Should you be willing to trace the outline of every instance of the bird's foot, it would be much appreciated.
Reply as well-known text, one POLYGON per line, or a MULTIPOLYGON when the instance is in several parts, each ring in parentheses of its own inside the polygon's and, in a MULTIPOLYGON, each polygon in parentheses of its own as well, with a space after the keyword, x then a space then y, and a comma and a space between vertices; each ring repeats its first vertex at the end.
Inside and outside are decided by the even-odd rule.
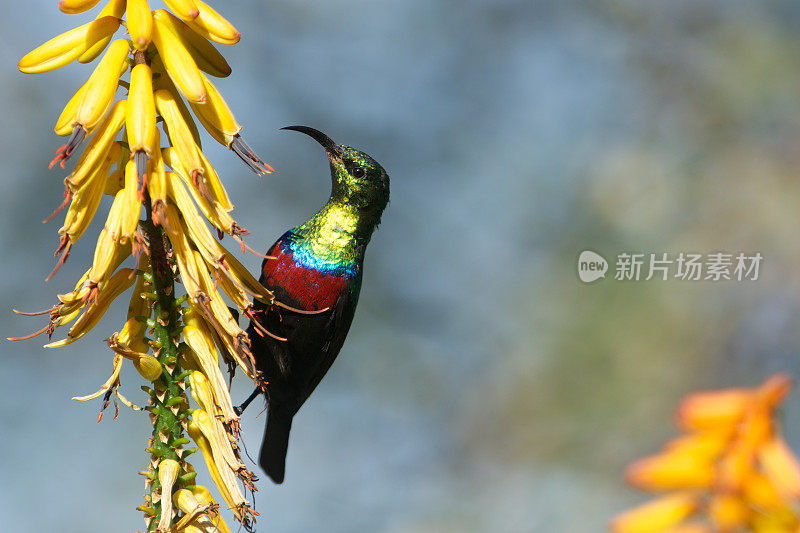
POLYGON ((249 397, 239 406, 234 406, 234 411, 237 416, 240 416, 253 400, 262 392, 260 388, 256 387, 249 397))

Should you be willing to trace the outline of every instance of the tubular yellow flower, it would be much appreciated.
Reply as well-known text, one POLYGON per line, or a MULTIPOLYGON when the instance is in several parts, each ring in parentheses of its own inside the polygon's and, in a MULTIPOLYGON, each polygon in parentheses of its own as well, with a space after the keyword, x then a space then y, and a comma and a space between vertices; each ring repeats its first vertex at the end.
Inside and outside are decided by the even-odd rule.
POLYGON ((83 336, 91 330, 103 316, 111 303, 118 296, 133 285, 135 280, 134 271, 131 269, 121 269, 102 285, 96 299, 76 322, 69 331, 67 338, 47 345, 44 347, 52 348, 61 347, 70 344, 83 336))
POLYGON ((176 200, 176 204, 181 209, 183 230, 201 254, 204 261, 209 265, 213 267, 217 265, 220 258, 217 247, 217 242, 211 234, 199 214, 193 206, 184 204, 179 204, 176 200))
POLYGON ((786 501, 779 493, 772 481, 768 477, 761 473, 752 471, 743 484, 743 498, 754 508, 760 509, 767 512, 785 507, 786 501))
POLYGON ((224 258, 221 260, 224 274, 226 276, 238 286, 243 288, 246 292, 254 298, 266 304, 270 305, 275 302, 274 295, 256 280, 252 274, 227 250, 217 241, 218 253, 224 258))
POLYGON ((93 171, 82 183, 80 187, 72 187, 67 179, 68 185, 72 193, 72 201, 66 215, 64 224, 59 230, 59 234, 66 235, 71 243, 76 243, 88 226, 95 214, 103 194, 107 180, 108 172, 119 152, 119 147, 115 144, 108 153, 103 163, 96 167, 93 171))
MULTIPOLYGON (((137 64, 132 69, 126 121, 126 132, 132 159, 135 163, 135 172, 139 180, 145 180, 147 172, 147 162, 152 154, 153 147, 157 145, 156 132, 156 110, 153 91, 151 68, 144 64, 137 64)), ((143 188, 146 182, 142 182, 143 188)))
MULTIPOLYGON (((113 37, 112 33, 98 40, 78 57, 77 61, 81 63, 89 63, 93 61, 103 52, 113 37)), ((110 0, 106 6, 101 11, 95 19, 106 17, 112 17, 117 19, 121 19, 125 12, 126 0, 110 0)))
MULTIPOLYGON (((149 302, 145 296, 145 292, 150 288, 150 284, 146 280, 144 275, 140 272, 137 276, 136 284, 132 293, 126 316, 127 320, 118 336, 119 341, 126 345, 131 345, 143 339, 146 327, 143 319, 149 318, 151 311, 151 307, 149 302)), ((150 265, 147 256, 143 256, 141 260, 140 268, 149 269, 150 265)))
POLYGON ((190 299, 194 300, 198 298, 202 290, 199 283, 199 276, 193 253, 186 234, 182 230, 182 226, 180 222, 180 215, 174 205, 166 204, 165 210, 167 223, 163 226, 171 244, 186 291, 190 299))
POLYGON ((124 165, 123 168, 118 168, 108 175, 104 192, 105 195, 114 196, 124 187, 124 182, 125 178, 124 171, 124 165))
POLYGON ((202 371, 207 378, 216 404, 222 411, 223 420, 227 422, 239 419, 235 413, 219 364, 219 358, 213 338, 205 322, 199 314, 190 308, 184 314, 184 340, 190 349, 187 354, 195 366, 202 371))
POLYGON ((59 0, 58 6, 61 11, 68 14, 78 14, 89 10, 99 3, 100 0, 59 0))
POLYGON ((134 48, 138 50, 145 50, 151 41, 153 26, 153 18, 147 0, 127 0, 127 23, 128 29, 134 48))
POLYGON ((216 88, 205 75, 201 74, 207 96, 206 100, 202 102, 194 102, 190 100, 190 104, 200 122, 213 138, 230 149, 254 172, 259 175, 272 172, 272 167, 261 160, 244 141, 240 135, 242 128, 237 122, 232 112, 216 88))
POLYGON ((130 49, 126 40, 120 39, 113 42, 95 69, 88 81, 80 104, 77 109, 73 125, 80 125, 90 132, 101 120, 111 105, 118 86, 117 84, 119 77, 127 68, 126 58, 130 49))
POLYGON ((78 111, 83 101, 84 95, 90 83, 87 80, 75 93, 68 102, 58 119, 54 128, 55 133, 60 136, 67 136, 71 134, 76 123, 76 119, 78 111))
POLYGON ((217 416, 219 409, 215 402, 209 381, 201 371, 194 371, 189 376, 193 400, 202 408, 192 416, 197 416, 197 423, 203 433, 215 449, 218 457, 222 458, 231 470, 235 472, 245 468, 244 464, 235 456, 228 433, 217 416))
POLYGON ((195 0, 199 10, 198 16, 185 22, 196 32, 205 38, 219 43, 228 45, 235 44, 240 40, 241 35, 231 23, 205 3, 200 0, 195 0))
POLYGON ((774 437, 759 448, 758 457, 767 477, 775 487, 785 498, 795 500, 800 499, 800 463, 784 440, 779 437, 774 437))
POLYGON ((626 479, 628 483, 639 488, 650 490, 666 490, 678 488, 703 488, 710 487, 714 479, 714 467, 712 458, 689 453, 666 452, 637 461, 629 466, 626 472, 626 479))
POLYGON ((107 228, 103 228, 99 234, 92 264, 88 272, 88 281, 92 284, 96 285, 109 278, 124 260, 131 255, 132 249, 131 242, 127 241, 122 243, 114 239, 113 234, 107 228))
POLYGON ((180 18, 186 20, 191 20, 195 18, 199 15, 199 10, 195 0, 165 0, 165 4, 180 18))
POLYGON ((733 432, 728 430, 723 431, 714 431, 699 433, 691 433, 674 439, 666 443, 664 447, 664 452, 674 454, 689 454, 699 458, 706 458, 711 460, 719 455, 730 444, 733 437, 733 432))
POLYGON ((252 302, 248 295, 241 285, 236 283, 223 267, 216 267, 213 272, 215 279, 223 291, 239 310, 249 316, 252 312, 252 302))
POLYGON ((200 162, 199 169, 190 169, 186 167, 181 159, 183 155, 175 148, 170 147, 162 150, 162 156, 166 164, 170 166, 181 178, 186 183, 207 219, 216 227, 226 233, 233 234, 234 220, 227 214, 234 208, 217 174, 201 151, 197 152, 200 162))
POLYGON ((180 489, 173 494, 173 502, 176 507, 184 513, 176 527, 179 531, 192 533, 197 532, 205 533, 215 531, 214 525, 206 514, 207 508, 201 505, 192 492, 186 489, 180 489))
MULTIPOLYGON (((233 317, 228 307, 216 287, 216 283, 211 277, 198 251, 196 253, 195 261, 199 266, 198 270, 200 286, 205 294, 209 299, 205 302, 199 302, 204 309, 210 312, 211 316, 206 315, 207 318, 212 318, 215 326, 220 335, 226 335, 234 339, 244 336, 243 330, 239 327, 237 322, 233 317)), ((247 372, 253 372, 250 364, 243 367, 247 372)))
POLYGON ((751 511, 746 502, 736 495, 722 493, 715 495, 711 500, 709 507, 709 514, 711 519, 718 531, 723 532, 730 532, 734 531, 743 524, 748 523, 751 513, 751 511))
MULTIPOLYGON (((196 485, 192 490, 193 495, 201 505, 208 506, 216 508, 217 504, 213 498, 209 490, 205 486, 196 485)), ((219 533, 231 533, 231 532, 221 515, 217 512, 213 513, 208 513, 219 533)))
POLYGON ((219 204, 221 208, 228 212, 232 210, 234 206, 231 201, 217 173, 202 151, 198 153, 202 162, 204 180, 213 199, 219 204))
MULTIPOLYGON (((128 318, 120 331, 117 335, 117 341, 122 345, 129 346, 143 339, 146 327, 143 320, 139 319, 136 316, 128 318)), ((132 297, 131 306, 133 303, 134 299, 143 299, 137 295, 135 289, 132 297)), ((138 315, 146 319, 150 313, 138 315)))
POLYGON ((77 59, 98 42, 108 37, 118 30, 121 21, 118 18, 107 16, 95 20, 64 33, 48 41, 27 54, 18 62, 18 67, 21 72, 29 74, 41 73, 57 69, 77 59))
POLYGON ((180 40, 182 45, 187 49, 195 60, 199 69, 215 77, 226 77, 230 75, 231 69, 227 62, 219 51, 207 40, 194 31, 190 27, 177 17, 164 10, 155 10, 154 16, 164 23, 180 40))
POLYGON ((160 362, 154 357, 144 352, 148 348, 147 344, 141 339, 137 340, 131 345, 120 343, 118 334, 114 334, 106 341, 112 351, 132 361, 132 364, 142 377, 148 381, 154 381, 162 375, 163 368, 160 362))
POLYGON ((179 163, 174 160, 174 151, 168 150, 161 150, 165 162, 176 171, 172 174, 179 177, 180 181, 174 179, 170 180, 170 187, 168 192, 175 202, 186 202, 186 188, 188 188, 192 197, 200 208, 204 215, 212 224, 218 230, 231 235, 237 235, 235 221, 219 203, 203 195, 194 187, 189 178, 182 170, 179 163))
POLYGON ((670 528, 676 526, 693 514, 701 503, 695 493, 685 492, 663 497, 644 504, 620 515, 614 519, 610 526, 612 533, 657 533, 670 530, 670 528))
POLYGON ((160 115, 164 120, 165 127, 171 144, 175 147, 177 157, 180 158, 183 168, 190 169, 192 174, 201 174, 205 171, 199 154, 200 150, 195 141, 190 127, 185 120, 178 103, 172 92, 164 88, 155 92, 155 100, 157 109, 160 115))
POLYGON ((70 184, 74 187, 80 187, 83 180, 87 178, 97 165, 101 163, 114 142, 116 137, 124 124, 127 110, 127 101, 120 101, 113 105, 110 111, 95 132, 68 178, 70 184))
MULTIPOLYGON (((79 397, 72 397, 72 400, 81 401, 88 401, 99 397, 105 393, 106 397, 97 420, 99 423, 102 418, 104 409, 108 406, 110 393, 114 392, 121 402, 134 410, 141 410, 141 408, 133 404, 124 397, 119 391, 120 382, 119 377, 123 360, 122 356, 115 354, 113 362, 113 370, 111 375, 98 391, 90 395, 79 397)), ((116 413, 114 417, 116 420, 116 413)))
POLYGON ((173 496, 174 503, 184 514, 178 525, 179 530, 188 533, 230 533, 230 530, 216 509, 219 507, 205 488, 199 486, 192 490, 180 489, 173 496), (184 524, 182 530, 180 524, 184 524))
POLYGON ((201 72, 192 56, 175 33, 171 31, 163 16, 156 13, 154 18, 153 41, 160 54, 165 70, 178 89, 190 102, 199 103, 205 102, 207 95, 201 72))
POLYGON ((237 122, 233 114, 219 92, 206 76, 201 74, 207 95, 207 99, 204 103, 200 104, 190 102, 191 106, 201 123, 211 136, 221 144, 227 147, 231 146, 235 136, 241 132, 242 128, 237 122))
POLYGON ((180 464, 176 461, 172 459, 162 459, 158 466, 158 476, 162 495, 161 500, 161 518, 157 529, 165 532, 169 530, 174 514, 172 504, 172 499, 173 487, 180 471, 180 464))
POLYGON ((141 199, 138 193, 138 184, 136 163, 132 160, 127 163, 125 170, 125 187, 117 193, 108 215, 105 228, 109 232, 112 239, 117 242, 123 244, 132 241, 138 224, 141 205, 141 199))
POLYGON ((59 301, 66 306, 72 306, 76 304, 81 304, 85 303, 85 298, 89 291, 89 290, 86 286, 86 282, 89 278, 90 270, 87 270, 75 285, 74 289, 71 293, 57 295, 59 301))
POLYGON ((210 474, 225 501, 241 521, 241 514, 239 510, 242 506, 248 504, 239 487, 235 476, 227 466, 225 462, 216 458, 212 444, 206 436, 196 418, 201 409, 196 409, 187 425, 187 431, 200 449, 206 462, 210 474))
POLYGON ((158 76, 154 80, 154 88, 158 90, 166 90, 172 95, 175 102, 179 109, 184 122, 190 130, 195 143, 199 149, 202 149, 202 141, 200 137, 198 129, 191 112, 182 97, 179 89, 177 89, 167 72, 159 55, 156 55, 151 62, 151 67, 153 71, 158 76))
POLYGON ((191 393, 194 400, 202 409, 208 413, 216 414, 217 408, 208 380, 201 371, 194 371, 189 376, 189 381, 191 388, 191 393))
POLYGON ((160 225, 164 223, 165 219, 165 208, 167 200, 168 182, 169 178, 166 173, 161 156, 161 151, 159 147, 160 134, 156 131, 156 143, 152 150, 153 157, 151 161, 151 171, 146 185, 149 193, 151 204, 153 220, 156 225, 160 225))
POLYGON ((752 392, 744 389, 731 389, 722 391, 694 393, 686 398, 679 407, 677 417, 677 422, 680 427, 687 430, 694 430, 712 429, 722 427, 729 427, 737 423, 743 416, 746 408, 753 398, 752 392))

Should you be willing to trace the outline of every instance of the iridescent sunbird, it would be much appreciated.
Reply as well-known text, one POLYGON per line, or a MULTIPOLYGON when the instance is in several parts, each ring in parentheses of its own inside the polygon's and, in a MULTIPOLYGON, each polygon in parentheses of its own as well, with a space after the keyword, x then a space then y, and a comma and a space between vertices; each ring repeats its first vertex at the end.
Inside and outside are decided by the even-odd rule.
MULTIPOLYGON (((325 206, 305 223, 287 231, 270 247, 262 264, 260 282, 284 305, 270 306, 257 302, 254 316, 247 331, 258 369, 266 380, 267 420, 258 463, 276 484, 284 480, 287 448, 293 417, 321 381, 341 349, 350 328, 360 293, 365 250, 389 200, 389 178, 385 170, 370 156, 351 147, 337 144, 320 131, 304 126, 291 126, 282 129, 298 131, 310 136, 325 148, 330 164, 332 187, 330 197, 325 206)), ((242 410, 261 392, 257 389, 238 410, 242 410)))

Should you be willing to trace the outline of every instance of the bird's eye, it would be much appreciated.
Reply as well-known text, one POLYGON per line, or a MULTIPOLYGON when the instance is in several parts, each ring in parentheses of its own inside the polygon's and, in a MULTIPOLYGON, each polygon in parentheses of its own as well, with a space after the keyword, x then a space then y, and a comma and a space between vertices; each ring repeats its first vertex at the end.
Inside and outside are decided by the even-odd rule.
POLYGON ((352 172, 353 176, 356 178, 360 178, 364 177, 365 173, 365 172, 364 168, 360 167, 356 167, 352 172))

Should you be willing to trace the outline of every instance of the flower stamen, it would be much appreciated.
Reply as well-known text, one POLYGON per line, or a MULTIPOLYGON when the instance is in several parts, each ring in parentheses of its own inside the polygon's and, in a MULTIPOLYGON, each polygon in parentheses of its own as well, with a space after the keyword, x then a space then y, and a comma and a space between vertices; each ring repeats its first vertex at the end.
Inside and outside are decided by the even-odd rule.
POLYGON ((46 223, 53 219, 54 217, 68 205, 72 197, 72 190, 69 185, 65 183, 64 199, 63 201, 50 216, 43 220, 43 223, 46 223))
POLYGON ((52 169, 58 163, 63 170, 65 168, 65 164, 74 151, 78 148, 85 138, 87 133, 87 132, 82 125, 78 124, 74 126, 72 133, 68 139, 67 143, 60 147, 56 152, 56 156, 50 163, 48 168, 52 169))
POLYGON ((254 172, 258 175, 261 175, 274 172, 273 168, 262 160, 259 157, 242 138, 239 134, 234 135, 230 145, 230 149, 254 172))
POLYGON ((56 273, 60 268, 67 260, 71 251, 72 245, 67 234, 61 237, 60 243, 58 248, 54 254, 54 257, 58 257, 60 253, 61 254, 57 263, 52 271, 44 281, 49 281, 56 273))

